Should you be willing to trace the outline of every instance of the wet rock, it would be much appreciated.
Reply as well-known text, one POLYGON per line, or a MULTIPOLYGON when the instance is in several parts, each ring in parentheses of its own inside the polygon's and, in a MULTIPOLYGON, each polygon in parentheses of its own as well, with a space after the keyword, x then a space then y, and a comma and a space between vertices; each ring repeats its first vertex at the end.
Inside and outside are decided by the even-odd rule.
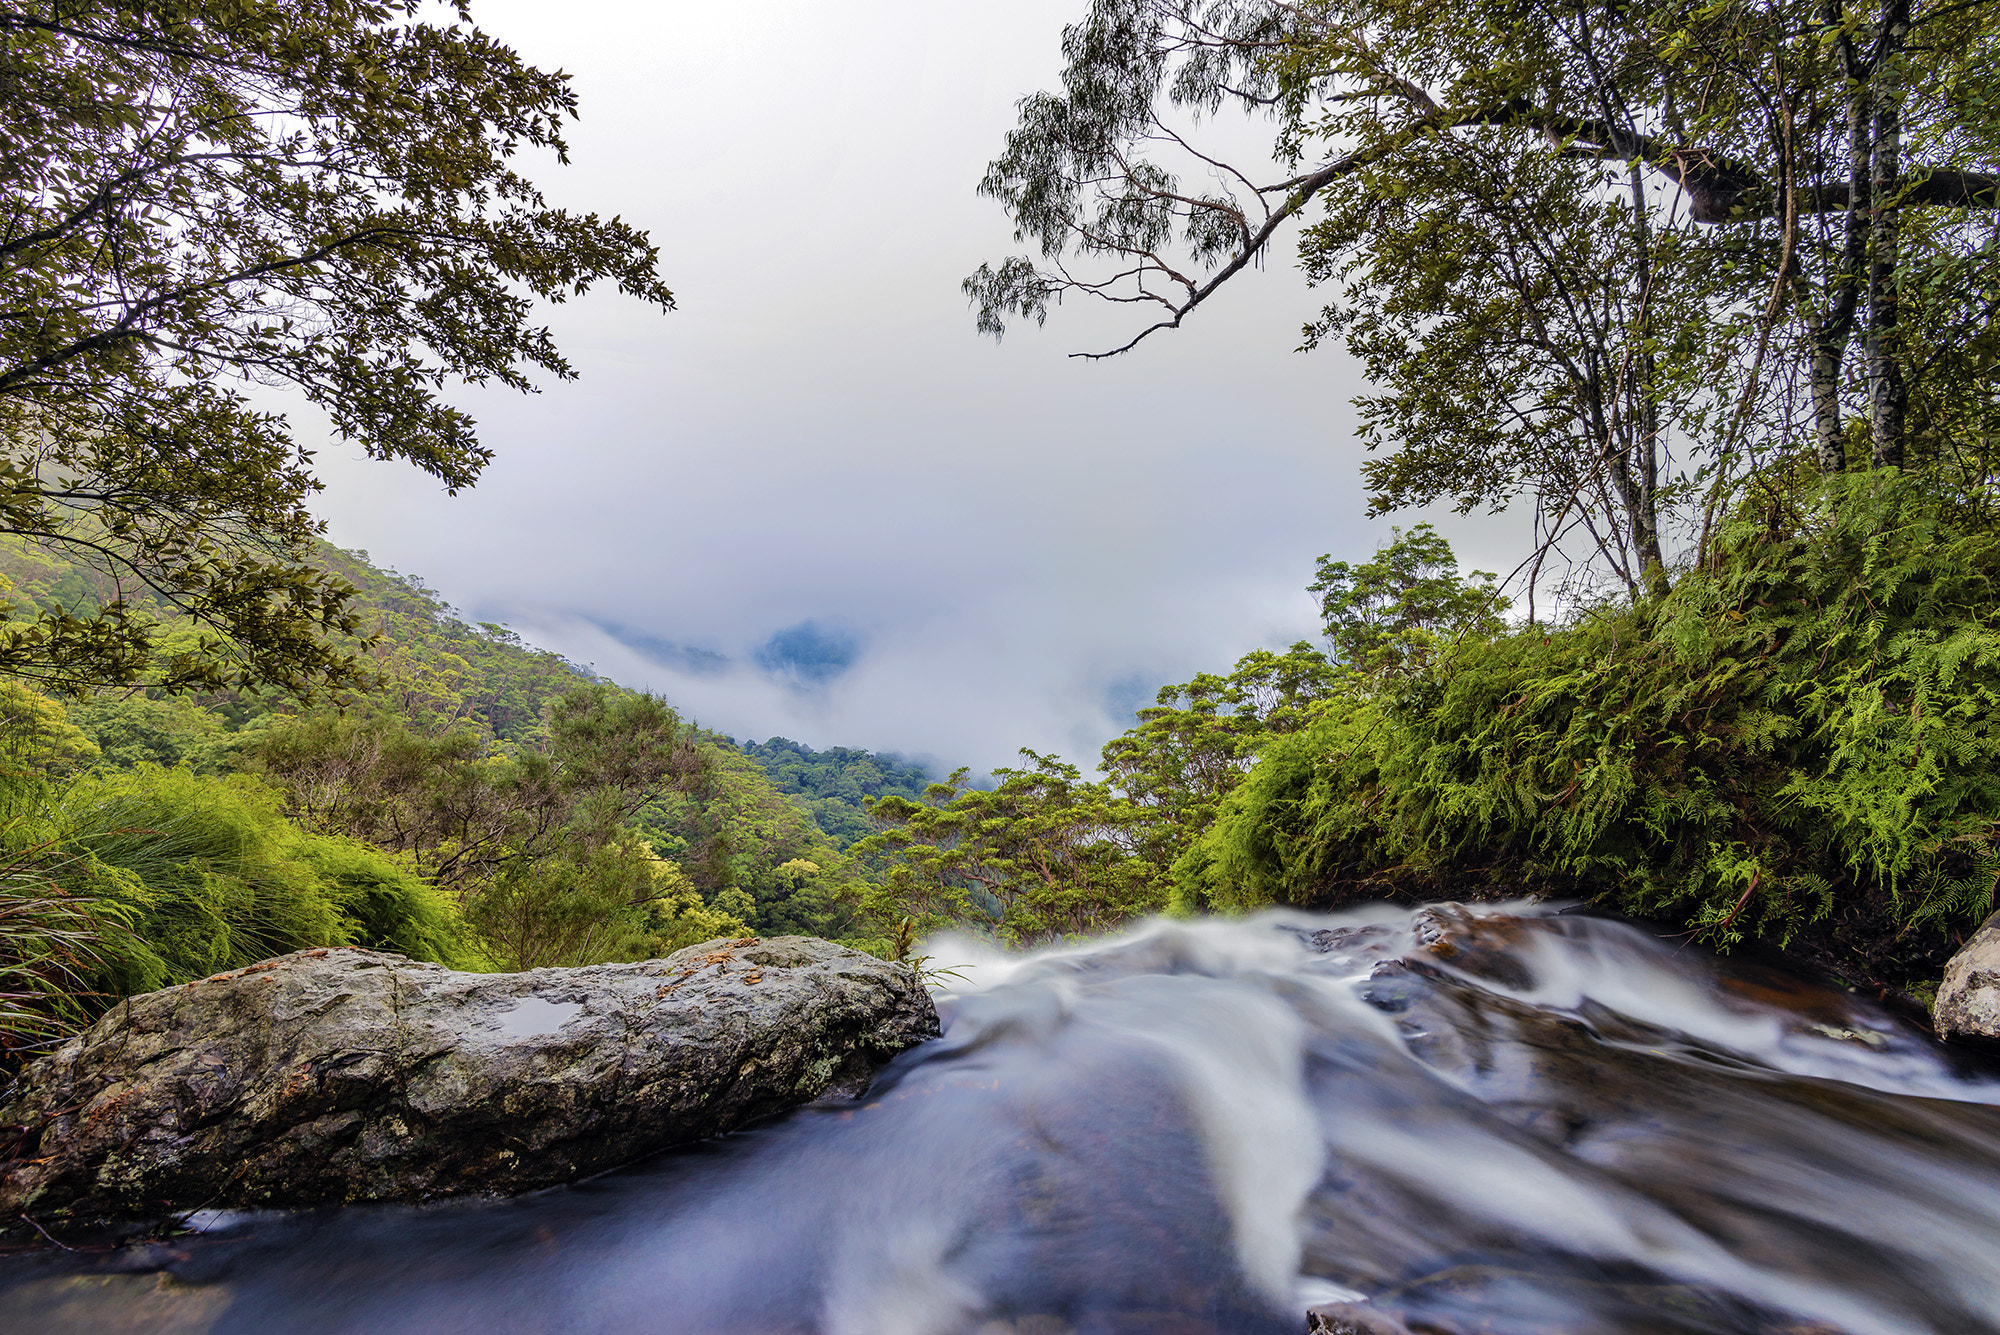
POLYGON ((712 941, 654 961, 496 975, 468 974, 360 948, 305 951, 134 999, 25 1071, 0 1108, 0 1217, 59 1226, 171 1215, 200 1208, 423 1199, 458 1193, 513 1193, 566 1181, 838 1092, 858 1093, 879 1064, 939 1031, 934 1005, 909 970, 812 937, 712 941))
POLYGON ((1410 1328, 1397 1319, 1364 1303, 1341 1302, 1315 1306, 1307 1311, 1307 1335, 1412 1335, 1410 1328))
POLYGON ((1381 955, 1398 942, 1400 935, 1385 924, 1368 924, 1359 926, 1298 931, 1299 938, 1306 947, 1319 953, 1370 954, 1381 955))
POLYGON ((1536 980, 1527 960, 1527 947, 1544 928, 1540 920, 1518 916, 1477 913, 1458 903, 1433 905, 1417 914, 1412 925, 1413 939, 1422 950, 1456 970, 1509 989, 1524 990, 1534 987, 1536 980))
POLYGON ((1948 961, 1932 1007, 1936 1032, 1942 1037, 1959 1034, 2000 1040, 2000 912, 1989 918, 1958 953, 1948 961))

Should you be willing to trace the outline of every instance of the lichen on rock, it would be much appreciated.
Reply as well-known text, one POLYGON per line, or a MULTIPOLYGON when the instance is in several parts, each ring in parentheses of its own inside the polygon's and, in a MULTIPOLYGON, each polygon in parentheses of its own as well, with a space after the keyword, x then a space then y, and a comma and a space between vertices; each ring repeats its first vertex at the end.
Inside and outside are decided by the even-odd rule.
POLYGON ((2000 1040, 2000 913, 1995 913, 1948 962, 1933 1003, 1934 1025, 1940 1037, 1949 1037, 1955 1034, 2000 1040))
POLYGON ((360 948, 303 951, 130 1000, 24 1072, 0 1107, 0 1218, 57 1226, 167 1217, 194 1209, 424 1199, 463 1193, 513 1193, 572 1180, 663 1148, 711 1136, 832 1093, 859 1093, 880 1064, 939 1031, 935 1007, 909 968, 813 938, 714 940, 654 961, 475 975, 360 948))

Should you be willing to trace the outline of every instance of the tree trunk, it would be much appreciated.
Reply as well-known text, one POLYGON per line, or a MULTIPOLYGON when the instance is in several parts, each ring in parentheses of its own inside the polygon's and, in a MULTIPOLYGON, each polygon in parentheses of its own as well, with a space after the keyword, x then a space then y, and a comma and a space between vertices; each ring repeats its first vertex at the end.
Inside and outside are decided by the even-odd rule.
POLYGON ((1634 160, 1629 167, 1635 232, 1638 315, 1634 331, 1640 349, 1627 395, 1635 427, 1634 467, 1624 480, 1638 562, 1646 589, 1655 596, 1664 596, 1669 590, 1660 543, 1657 500, 1659 465, 1659 415, 1656 388, 1656 360, 1650 348, 1652 275, 1648 205, 1640 162, 1634 160))
MULTIPOLYGON (((1850 37, 1841 41, 1841 55, 1847 86, 1849 204, 1845 216, 1845 233, 1836 271, 1829 276, 1827 309, 1823 318, 1807 315, 1813 350, 1810 372, 1817 451, 1822 474, 1836 474, 1845 468, 1845 426, 1841 402, 1842 373, 1854 323, 1870 239, 1874 175, 1872 69, 1850 37)), ((1840 7, 1830 4, 1825 12, 1829 26, 1839 23, 1840 7)))
POLYGON ((1807 320, 1813 346, 1810 368, 1811 392, 1818 465, 1823 476, 1837 474, 1845 468, 1845 443, 1839 391, 1846 339, 1827 333, 1832 322, 1808 313, 1807 320))
POLYGON ((1910 25, 1910 0, 1886 0, 1875 60, 1870 245, 1868 277, 1869 309, 1867 351, 1873 467, 1901 467, 1904 462, 1904 420, 1908 392, 1903 373, 1897 286, 1900 234, 1900 203, 1895 194, 1900 169, 1902 85, 1901 54, 1910 25))

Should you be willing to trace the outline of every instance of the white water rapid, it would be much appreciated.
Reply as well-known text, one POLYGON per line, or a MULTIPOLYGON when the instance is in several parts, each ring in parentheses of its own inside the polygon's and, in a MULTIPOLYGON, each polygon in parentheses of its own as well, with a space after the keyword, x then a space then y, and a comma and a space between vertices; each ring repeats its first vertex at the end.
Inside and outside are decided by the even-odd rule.
POLYGON ((962 974, 940 998, 945 1036, 898 1059, 859 1103, 827 1104, 587 1182, 513 1201, 219 1217, 192 1236, 101 1255, 43 1253, 0 1261, 0 1330, 52 1332, 654 1332, 683 1335, 1294 1335, 1315 1303, 1379 1330, 1446 1335, 2000 1335, 2000 1082, 1991 1063, 1952 1052, 1868 1002, 1600 918, 1519 905, 1153 923, 1113 940, 1015 957, 947 938, 927 948, 962 974))

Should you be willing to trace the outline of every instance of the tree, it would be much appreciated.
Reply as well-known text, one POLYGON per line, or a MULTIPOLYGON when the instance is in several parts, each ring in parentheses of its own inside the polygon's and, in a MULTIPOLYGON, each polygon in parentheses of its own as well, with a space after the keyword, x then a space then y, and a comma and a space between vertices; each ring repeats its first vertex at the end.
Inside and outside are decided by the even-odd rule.
POLYGON ((1366 677, 1395 679, 1418 676, 1432 664, 1440 647, 1464 638, 1483 639, 1504 633, 1508 600, 1497 592, 1490 572, 1471 571, 1471 583, 1461 577, 1449 543, 1428 524, 1419 524, 1407 533, 1392 528, 1392 541, 1377 551, 1374 560, 1356 566, 1321 556, 1310 592, 1320 596, 1325 633, 1339 663, 1366 677))
POLYGON ((699 793, 668 793, 638 812, 634 826, 664 855, 679 861, 709 904, 726 908, 765 934, 809 934, 835 939, 845 936, 855 913, 853 870, 804 804, 769 780, 756 761, 723 738, 704 738, 703 755, 710 771, 699 793), (804 865, 819 868, 816 874, 800 875, 804 865))
POLYGON ((661 308, 672 306, 646 235, 619 220, 555 210, 510 163, 524 149, 565 157, 562 123, 577 107, 567 76, 538 70, 473 26, 461 0, 434 22, 419 0, 38 0, 0 5, 0 529, 88 558, 107 578, 97 606, 44 608, 0 630, 0 671, 61 687, 146 683, 175 689, 270 684, 297 692, 357 675, 338 638, 360 630, 346 582, 309 566, 311 457, 256 391, 290 389, 326 413, 339 436, 378 458, 410 461, 453 491, 473 484, 488 458, 469 416, 440 397, 451 382, 531 388, 530 373, 574 374, 533 311, 604 281, 661 308), (188 616, 208 632, 191 648, 163 654, 154 641, 159 616, 188 616))
POLYGON ((1202 672, 1187 683, 1162 687, 1154 704, 1137 711, 1138 725, 1105 744, 1100 765, 1112 787, 1146 817, 1132 827, 1139 846, 1157 868, 1169 868, 1187 845, 1212 822, 1222 800, 1234 789, 1270 740, 1304 729, 1336 689, 1343 670, 1303 641, 1281 654, 1260 648, 1241 658, 1228 676, 1202 672))
POLYGON ((1462 647, 1449 666, 1321 714, 1311 728, 1272 744, 1175 871, 1179 904, 1243 910, 1274 902, 1321 909, 1394 895, 1425 899, 1545 895, 1585 898, 1680 926, 1719 946, 1760 935, 1870 991, 1926 984, 1993 906, 2000 841, 2000 534, 1956 523, 1952 498, 1918 474, 1876 469, 1833 478, 1817 489, 1832 501, 1808 524, 1776 530, 1754 509, 1725 516, 1713 559, 1686 572, 1664 599, 1600 608, 1563 626, 1529 627, 1462 647))
POLYGON ((1288 755, 1285 773, 1309 775, 1319 752, 1292 744, 1304 736, 1367 735, 1390 702, 1429 674, 1455 645, 1479 645, 1504 634, 1506 604, 1484 571, 1461 577, 1449 544, 1427 525, 1397 531, 1372 560, 1356 566, 1322 557, 1310 591, 1320 595, 1332 658, 1301 641, 1283 653, 1254 649, 1226 675, 1207 673, 1161 689, 1133 727, 1103 746, 1099 783, 1054 757, 1023 750, 1031 768, 996 770, 993 790, 970 789, 963 770, 927 790, 921 801, 895 795, 871 800, 869 810, 882 830, 851 850, 876 871, 878 883, 864 890, 865 906, 879 927, 907 919, 913 930, 969 923, 1012 941, 1041 941, 1109 929, 1132 916, 1166 907, 1170 882, 1177 903, 1190 909, 1224 903, 1210 883, 1242 859, 1222 856, 1208 832, 1227 811, 1241 812, 1296 801, 1295 785, 1271 784, 1273 753, 1288 755), (1266 775, 1256 792, 1238 795, 1255 774, 1266 775))
POLYGON ((700 790, 708 775, 707 755, 696 733, 658 699, 597 683, 580 686, 548 706, 542 738, 512 755, 490 752, 478 734, 464 729, 426 737, 389 714, 316 714, 270 730, 251 753, 307 828, 358 838, 402 857, 431 884, 453 894, 497 961, 517 969, 647 956, 692 930, 694 941, 747 930, 729 913, 709 911, 680 868, 659 856, 631 825, 634 814, 666 793, 700 790))
POLYGON ((1148 813, 1100 783, 1085 782, 1075 767, 1024 748, 1029 768, 995 770, 998 785, 990 791, 968 788, 963 768, 929 790, 923 803, 892 795, 870 802, 870 811, 885 830, 856 844, 853 852, 879 866, 882 879, 866 891, 868 907, 882 920, 912 919, 917 930, 975 923, 1013 944, 1040 944, 1108 930, 1131 916, 1161 907, 1166 901, 1159 868, 1145 856, 1139 833, 1148 813))
POLYGON ((641 838, 627 834, 593 848, 573 846, 535 865, 510 864, 469 904, 468 917, 503 967, 514 970, 660 957, 686 946, 722 937, 740 938, 751 934, 748 925, 728 912, 707 903, 678 865, 655 856, 641 838))
POLYGON ((1403 0, 1100 0, 1064 36, 1063 91, 1032 96, 982 183, 1041 253, 983 266, 964 284, 988 333, 1075 294, 1134 304, 1159 316, 1114 353, 1181 323, 1315 205, 1326 212, 1300 239, 1302 267, 1337 294, 1306 338, 1342 337, 1380 387, 1360 400, 1366 443, 1387 452, 1365 469, 1379 511, 1451 498, 1462 511, 1533 495, 1545 544, 1580 530, 1631 591, 1663 592, 1670 521, 1684 515, 1701 545, 1738 486, 1773 456, 1810 448, 1826 472, 1845 468, 1849 416, 1866 415, 1869 462, 1941 467, 1978 481, 1994 465, 1993 306, 2000 256, 1987 228, 2000 201, 2000 99, 1993 95, 2000 35, 1987 0, 1914 11, 1907 1, 1800 0, 1435 6, 1403 0), (1227 161, 1202 146, 1201 125, 1228 107, 1274 117, 1277 166, 1227 161))
POLYGON ((99 758, 98 744, 71 722, 62 704, 17 682, 0 680, 0 784, 31 782, 43 776, 72 772, 99 758))
POLYGON ((390 714, 321 712, 272 729, 257 742, 251 758, 286 794, 292 811, 307 827, 355 837, 404 856, 436 885, 474 899, 502 874, 517 875, 554 859, 584 857, 626 837, 628 820, 640 809, 668 792, 697 790, 706 782, 707 762, 695 731, 658 698, 625 692, 601 683, 578 687, 549 706, 544 738, 512 755, 491 753, 478 734, 464 730, 424 737, 390 714))

